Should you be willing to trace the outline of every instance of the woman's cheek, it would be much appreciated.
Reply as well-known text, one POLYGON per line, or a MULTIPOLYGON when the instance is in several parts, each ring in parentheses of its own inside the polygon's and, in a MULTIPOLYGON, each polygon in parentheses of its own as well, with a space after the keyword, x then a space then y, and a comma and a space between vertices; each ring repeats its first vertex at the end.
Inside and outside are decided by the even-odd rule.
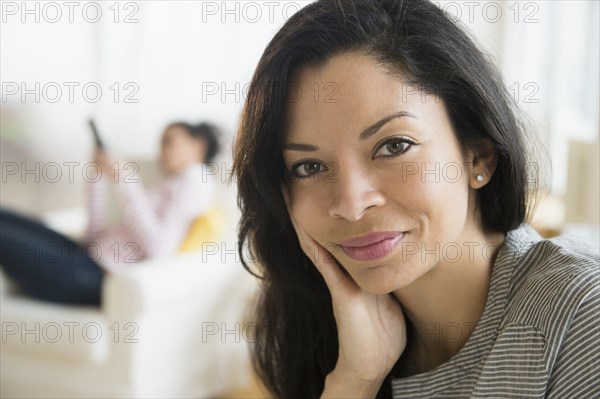
POLYGON ((328 210, 328 205, 330 201, 324 188, 316 185, 306 186, 292 188, 290 192, 291 208, 295 219, 306 232, 312 237, 318 241, 323 236, 322 232, 327 230, 327 226, 331 222, 328 210))
POLYGON ((298 183, 294 183, 290 188, 290 209, 294 217, 301 225, 305 225, 307 221, 311 218, 311 207, 310 205, 312 201, 310 193, 300 187, 298 187, 298 183))

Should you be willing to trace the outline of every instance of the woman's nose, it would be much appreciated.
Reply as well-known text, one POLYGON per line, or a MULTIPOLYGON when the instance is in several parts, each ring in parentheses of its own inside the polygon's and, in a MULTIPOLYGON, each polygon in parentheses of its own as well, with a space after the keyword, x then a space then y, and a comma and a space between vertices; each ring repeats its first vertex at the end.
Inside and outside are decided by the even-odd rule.
POLYGON ((331 188, 332 198, 329 209, 329 216, 336 218, 344 218, 350 221, 357 221, 361 219, 365 213, 367 209, 384 206, 385 200, 383 194, 379 189, 375 178, 366 171, 357 167, 347 166, 342 170, 341 166, 333 178, 331 183, 331 188))

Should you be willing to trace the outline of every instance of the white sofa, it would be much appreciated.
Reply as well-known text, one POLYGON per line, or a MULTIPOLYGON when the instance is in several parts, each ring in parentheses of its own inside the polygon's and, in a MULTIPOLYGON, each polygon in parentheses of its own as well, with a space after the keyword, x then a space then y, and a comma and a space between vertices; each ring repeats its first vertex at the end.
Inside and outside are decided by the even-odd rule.
POLYGON ((252 341, 253 324, 247 311, 255 298, 257 283, 243 268, 232 251, 236 244, 231 236, 220 244, 229 252, 205 254, 194 252, 140 263, 120 273, 107 276, 103 284, 102 307, 69 306, 38 301, 20 294, 6 277, 0 273, 0 314, 2 325, 0 372, 0 394, 2 398, 23 397, 132 398, 215 397, 248 384, 250 377, 248 347, 252 341))

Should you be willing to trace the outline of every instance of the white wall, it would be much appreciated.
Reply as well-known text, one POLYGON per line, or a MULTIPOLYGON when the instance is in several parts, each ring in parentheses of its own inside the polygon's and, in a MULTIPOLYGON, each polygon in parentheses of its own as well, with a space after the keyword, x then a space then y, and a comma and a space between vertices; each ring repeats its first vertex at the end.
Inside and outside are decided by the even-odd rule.
POLYGON ((230 135, 233 131, 243 99, 241 87, 247 83, 264 48, 274 33, 293 12, 307 2, 259 2, 140 1, 118 3, 120 21, 116 24, 114 2, 83 3, 74 9, 73 24, 69 22, 68 8, 57 1, 63 17, 55 24, 48 21, 55 18, 56 7, 48 6, 49 2, 32 2, 25 6, 32 11, 37 4, 39 21, 35 21, 36 14, 23 14, 22 2, 3 2, 1 77, 4 84, 24 82, 31 89, 38 81, 42 87, 49 82, 56 82, 64 88, 61 100, 53 104, 54 90, 50 91, 36 103, 33 95, 27 95, 24 103, 18 95, 10 95, 3 90, 2 109, 16 112, 23 124, 22 134, 26 136, 32 148, 43 151, 49 158, 62 157, 85 159, 92 145, 85 121, 88 116, 94 114, 106 140, 114 150, 131 157, 154 157, 158 148, 158 140, 164 124, 175 119, 198 120, 207 119, 221 124, 230 135), (203 87, 223 84, 230 90, 240 86, 237 95, 229 94, 223 102, 220 95, 203 97, 203 87), (93 103, 82 95, 82 86, 90 82, 100 85, 103 93, 99 102, 93 103), (86 22, 82 13, 86 3, 88 20, 95 19, 95 7, 88 4, 99 4, 103 12, 98 23, 86 22), (65 82, 77 82, 74 101, 69 103, 65 82), (131 14, 138 22, 124 24, 125 17, 131 14), (122 97, 115 103, 116 81, 122 97), (130 94, 137 103, 126 103, 124 96, 130 94), (14 6, 19 9, 12 15, 14 6))

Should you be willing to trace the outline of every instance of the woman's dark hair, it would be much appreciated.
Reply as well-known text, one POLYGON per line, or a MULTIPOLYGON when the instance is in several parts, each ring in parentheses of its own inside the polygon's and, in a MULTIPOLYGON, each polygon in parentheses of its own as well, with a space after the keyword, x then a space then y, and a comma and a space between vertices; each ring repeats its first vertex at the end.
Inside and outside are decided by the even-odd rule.
MULTIPOLYGON (((238 204, 242 213, 238 235, 243 266, 251 273, 262 279, 262 289, 256 313, 258 329, 253 351, 254 366, 263 383, 277 398, 317 398, 322 392, 326 375, 334 369, 338 355, 338 338, 330 294, 320 274, 301 249, 282 196, 281 185, 286 183, 282 147, 287 90, 292 74, 305 66, 321 67, 334 56, 350 52, 371 56, 391 74, 398 74, 423 91, 441 97, 462 148, 494 145, 497 159, 495 170, 487 185, 476 192, 484 230, 506 233, 526 222, 533 184, 527 172, 538 170, 527 159, 529 143, 515 103, 511 98, 498 71, 468 35, 437 6, 427 0, 320 0, 305 7, 292 16, 270 42, 260 60, 250 84, 235 142, 233 170, 238 186, 238 204)), ((393 369, 380 390, 378 397, 390 397, 393 369)))
POLYGON ((185 129, 191 137, 204 140, 207 144, 206 152, 204 162, 210 162, 216 156, 219 151, 219 144, 220 130, 215 125, 204 122, 194 125, 184 122, 175 122, 170 124, 167 128, 174 127, 180 127, 185 129))

